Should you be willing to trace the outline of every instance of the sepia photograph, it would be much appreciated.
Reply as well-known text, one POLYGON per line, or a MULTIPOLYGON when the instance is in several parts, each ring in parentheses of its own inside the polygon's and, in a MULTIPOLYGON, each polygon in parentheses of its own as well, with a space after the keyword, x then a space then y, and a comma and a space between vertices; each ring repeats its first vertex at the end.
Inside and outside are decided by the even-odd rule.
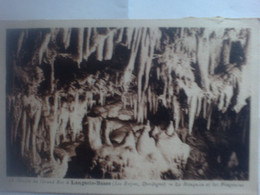
POLYGON ((249 180, 249 156, 250 110, 251 99, 250 92, 250 60, 249 56, 251 35, 249 28, 222 28, 160 27, 87 27, 85 28, 49 28, 7 29, 6 40, 6 67, 7 73, 6 102, 7 176, 18 176, 65 178, 132 179, 167 180, 171 179, 196 180, 249 180))

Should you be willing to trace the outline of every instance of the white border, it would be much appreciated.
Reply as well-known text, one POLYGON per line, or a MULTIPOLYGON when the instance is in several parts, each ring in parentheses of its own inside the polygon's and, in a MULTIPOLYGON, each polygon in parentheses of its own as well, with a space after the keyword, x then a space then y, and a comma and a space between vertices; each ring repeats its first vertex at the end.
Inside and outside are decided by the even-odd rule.
POLYGON ((50 21, 46 20, 36 21, 0 21, 0 98, 0 143, 2 144, 0 148, 0 190, 8 191, 37 192, 75 193, 120 194, 172 194, 176 193, 193 194, 243 194, 257 194, 258 174, 258 105, 259 61, 259 20, 255 19, 240 19, 208 18, 201 19, 189 18, 184 19, 172 20, 101 20, 77 20, 50 21), (6 148, 5 135, 5 111, 6 107, 5 92, 6 75, 5 64, 5 30, 9 28, 30 28, 73 27, 114 27, 129 27, 133 26, 140 27, 214 27, 240 27, 251 28, 252 36, 254 38, 253 47, 255 52, 251 55, 254 65, 251 70, 253 76, 249 80, 252 84, 252 98, 250 118, 250 167, 249 181, 245 181, 199 180, 148 181, 126 180, 120 180, 116 181, 118 185, 113 185, 114 180, 99 180, 105 182, 112 181, 110 186, 102 185, 70 185, 74 181, 91 181, 96 182, 98 180, 58 179, 28 178, 23 178, 5 177, 6 164, 5 155, 6 148), (142 186, 143 182, 156 183, 164 183, 167 187, 163 186, 159 187, 151 186, 142 186), (202 187, 184 186, 185 183, 203 185, 208 185, 211 187, 202 187), (222 186, 223 182, 225 184, 243 185, 245 187, 230 187, 222 186), (63 181, 66 183, 56 185, 43 183, 63 181), (139 186, 124 185, 125 181, 139 184, 139 186), (11 180, 23 180, 23 182, 11 182, 11 180), (217 184, 221 187, 214 187, 213 183, 217 184), (183 187, 176 187, 177 184, 181 184, 183 187))

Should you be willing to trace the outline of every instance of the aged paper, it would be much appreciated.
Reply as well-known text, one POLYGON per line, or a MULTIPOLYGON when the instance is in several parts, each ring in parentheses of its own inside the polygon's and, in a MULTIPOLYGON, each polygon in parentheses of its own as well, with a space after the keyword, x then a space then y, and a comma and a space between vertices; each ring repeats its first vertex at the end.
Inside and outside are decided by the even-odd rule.
POLYGON ((17 191, 106 194, 257 194, 258 172, 257 164, 258 150, 258 123, 259 21, 255 19, 230 20, 221 18, 211 19, 190 19, 177 20, 153 20, 139 21, 135 20, 77 21, 53 21, 1 22, 1 127, 1 175, 0 190, 17 191))

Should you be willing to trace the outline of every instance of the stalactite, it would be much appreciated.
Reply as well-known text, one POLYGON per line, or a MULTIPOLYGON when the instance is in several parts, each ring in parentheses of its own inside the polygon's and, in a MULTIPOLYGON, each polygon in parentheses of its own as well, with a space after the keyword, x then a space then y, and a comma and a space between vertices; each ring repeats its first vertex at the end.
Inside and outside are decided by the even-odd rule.
POLYGON ((66 50, 69 46, 70 44, 71 34, 71 30, 73 29, 69 28, 63 28, 63 41, 64 47, 66 50))
POLYGON ((83 58, 87 61, 90 54, 90 44, 92 28, 89 27, 88 29, 87 27, 85 39, 85 44, 84 42, 85 47, 84 51, 83 58))
POLYGON ((78 65, 78 68, 80 68, 80 63, 82 62, 83 56, 83 49, 84 33, 84 28, 79 28, 78 31, 78 42, 77 46, 78 52, 78 57, 77 61, 78 65))
POLYGON ((218 107, 219 110, 223 110, 225 102, 225 94, 224 93, 220 93, 218 107))
POLYGON ((18 42, 17 46, 18 44, 17 48, 17 52, 15 53, 17 53, 17 57, 19 56, 24 40, 25 33, 23 30, 20 35, 18 41, 18 42))
POLYGON ((120 28, 118 31, 118 35, 116 39, 115 43, 121 43, 123 39, 124 28, 120 28))
POLYGON ((137 101, 138 100, 134 99, 134 118, 136 121, 137 117, 137 101))
POLYGON ((157 66, 156 71, 157 80, 160 80, 160 68, 158 67, 157 66))
MULTIPOLYGON (((127 92, 129 85, 129 84, 131 81, 132 75, 131 77, 134 68, 136 57, 139 47, 141 36, 141 29, 135 29, 133 37, 133 41, 129 43, 131 43, 131 52, 129 61, 123 75, 122 80, 121 82, 125 92, 126 90, 127 92)), ((126 36, 129 38, 130 35, 126 36)), ((131 35, 132 37, 132 34, 131 35)))
MULTIPOLYGON (((91 31, 90 37, 89 52, 88 56, 90 56, 92 53, 97 52, 97 49, 99 41, 100 38, 96 28, 92 28, 91 31)), ((105 35, 100 35, 103 36, 105 35)))
POLYGON ((51 71, 50 76, 50 92, 53 93, 55 88, 55 74, 54 70, 55 72, 54 67, 54 60, 53 58, 50 62, 51 71))
POLYGON ((207 107, 209 108, 209 110, 207 114, 208 115, 207 118, 207 130, 210 130, 211 124, 211 120, 212 116, 211 118, 212 112, 212 106, 207 107))
MULTIPOLYGON (((109 135, 114 129, 115 124, 109 124, 106 120, 106 125, 103 126, 105 115, 101 117, 89 117, 88 109, 94 109, 98 106, 104 106, 109 101, 107 97, 121 96, 121 101, 125 109, 133 108, 134 119, 141 124, 147 121, 152 114, 157 114, 159 105, 172 110, 173 114, 166 132, 167 136, 171 136, 182 127, 192 133, 195 120, 201 117, 207 120, 206 128, 210 131, 213 110, 225 113, 235 101, 236 105, 232 108, 238 113, 247 103, 247 99, 250 95, 250 86, 248 80, 250 76, 250 67, 252 62, 248 59, 246 64, 229 64, 232 42, 240 41, 244 50, 248 50, 246 56, 252 52, 245 40, 247 36, 238 38, 237 33, 229 32, 224 36, 223 31, 213 30, 201 32, 196 28, 189 31, 184 29, 180 35, 174 35, 174 41, 166 39, 165 43, 161 43, 162 33, 158 28, 133 28, 109 29, 108 34, 100 34, 96 28, 85 29, 81 28, 78 32, 77 49, 78 58, 70 55, 63 50, 70 47, 71 29, 55 29, 45 35, 40 47, 36 52, 35 56, 39 55, 39 66, 43 61, 50 65, 50 90, 47 95, 37 102, 24 95, 21 105, 19 105, 19 95, 15 98, 8 98, 8 112, 12 113, 10 118, 15 121, 11 128, 11 141, 15 142, 20 137, 21 156, 26 156, 31 149, 34 163, 41 150, 50 150, 50 157, 54 161, 54 149, 60 143, 58 139, 65 141, 67 136, 72 135, 72 141, 80 141, 76 139, 81 132, 83 118, 87 118, 88 132, 87 138, 93 150, 98 150, 104 144, 100 138, 104 132, 106 145, 112 145, 109 135), (74 101, 67 100, 65 89, 61 94, 56 84, 59 81, 54 78, 54 66, 56 47, 62 47, 57 42, 59 32, 63 33, 62 40, 65 48, 59 48, 70 58, 78 63, 78 69, 83 59, 87 61, 90 55, 96 52, 96 61, 112 60, 116 43, 131 50, 127 65, 123 73, 117 72, 112 76, 102 76, 103 72, 91 75, 84 80, 78 82, 81 89, 74 88, 68 93, 74 97, 74 101), (39 139, 50 139, 42 143, 47 148, 39 149, 36 143, 38 135, 43 137, 39 139), (150 78, 154 76, 158 81, 163 83, 163 87, 158 90, 157 86, 150 78), (224 65, 225 72, 215 74, 216 70, 220 65, 224 65), (181 91, 185 92, 185 98, 179 101, 181 91), (61 96, 66 100, 60 102, 61 96), (83 93, 84 100, 80 98, 83 93), (233 101, 235 94, 237 99, 233 101), (36 103, 41 106, 35 107, 36 103), (137 87, 137 94, 134 94, 137 87), (132 84, 136 86, 132 89, 132 84), (47 131, 47 135, 42 134, 47 131)), ((23 49, 23 45, 26 40, 26 31, 21 31, 16 50, 18 58, 23 49)), ((149 121, 140 137, 149 138, 149 133, 151 129, 149 121)), ((26 71, 16 70, 21 78, 26 71)), ((29 90, 34 95, 39 98, 35 91, 29 90)), ((14 69, 20 66, 19 61, 17 67, 14 64, 14 69)), ((229 128, 224 126, 223 130, 229 128)), ((155 144, 153 139, 151 145, 155 144)), ((29 82, 28 78, 24 81, 29 82)))
POLYGON ((97 60, 99 61, 103 61, 103 58, 104 54, 103 54, 105 42, 106 36, 102 35, 99 35, 97 41, 96 57, 97 60))
POLYGON ((143 115, 144 112, 143 111, 144 108, 143 107, 144 100, 143 99, 143 94, 141 94, 145 91, 142 88, 142 83, 143 75, 145 71, 145 67, 147 59, 149 42, 147 34, 148 29, 144 28, 142 30, 141 44, 140 59, 138 74, 138 82, 137 86, 138 92, 137 91, 138 97, 138 107, 137 116, 138 122, 143 122, 144 119, 142 115, 143 115))
POLYGON ((209 82, 208 78, 209 66, 209 49, 208 36, 209 36, 207 32, 206 33, 205 31, 203 36, 198 38, 198 46, 197 57, 198 63, 200 67, 200 75, 202 80, 202 84, 203 86, 206 90, 207 92, 209 89, 209 82))
POLYGON ((203 100, 203 118, 206 119, 207 113, 207 97, 204 97, 203 100))
POLYGON ((229 57, 230 59, 231 44, 230 40, 228 39, 224 41, 223 46, 223 64, 226 65, 230 64, 230 60, 229 57))
POLYGON ((149 110, 151 113, 153 109, 152 102, 152 96, 151 87, 149 87, 148 90, 147 94, 148 98, 147 98, 149 109, 149 110))
POLYGON ((245 47, 245 52, 247 57, 245 63, 246 64, 241 67, 241 79, 238 86, 239 87, 238 91, 239 90, 237 98, 237 102, 235 106, 234 105, 234 109, 237 113, 240 112, 244 105, 245 106, 246 104, 246 99, 249 98, 252 89, 251 88, 250 82, 248 82, 248 78, 250 78, 250 74, 252 74, 251 67, 253 67, 253 60, 251 59, 254 59, 254 50, 255 50, 251 33, 248 33, 248 44, 246 48, 245 47))
MULTIPOLYGON (((144 100, 146 92, 148 87, 150 70, 151 69, 153 56, 155 44, 157 39, 160 39, 160 33, 158 33, 157 29, 147 28, 143 28, 142 31, 141 43, 140 60, 138 74, 138 87, 137 85, 138 91, 138 103, 142 102, 142 104, 145 104, 145 100, 144 100), (142 86, 142 81, 144 77, 145 83, 144 81, 144 86, 142 86)), ((139 109, 137 114, 140 115, 147 113, 146 107, 145 105, 144 112, 139 110, 139 109)), ((137 117, 142 120, 146 118, 145 116, 143 117, 137 117)), ((143 109, 144 108, 139 108, 141 109, 143 109)))
POLYGON ((126 33, 127 37, 126 35, 126 45, 128 49, 134 48, 133 47, 132 38, 134 39, 134 41, 135 41, 137 33, 137 29, 135 28, 127 28, 126 33), (134 34, 134 38, 133 38, 133 34, 134 34))
POLYGON ((192 29, 191 30, 185 29, 184 32, 185 30, 182 42, 184 51, 186 51, 189 57, 192 58, 197 49, 197 40, 195 36, 196 31, 192 29), (189 30, 190 32, 188 32, 189 30), (188 34, 190 33, 190 35, 188 34))
POLYGON ((237 102, 235 106, 234 105, 234 110, 238 113, 246 104, 246 100, 249 96, 250 92, 250 88, 251 88, 249 81, 248 83, 248 78, 250 78, 250 65, 246 65, 248 66, 242 66, 241 73, 241 80, 239 81, 238 88, 237 102))
POLYGON ((220 62, 222 43, 221 39, 222 41, 223 32, 220 32, 215 30, 215 31, 211 32, 214 34, 211 34, 209 41, 210 58, 209 74, 213 75, 217 66, 218 66, 220 62))
POLYGON ((199 116, 201 112, 201 108, 202 98, 201 97, 197 97, 197 104, 196 117, 200 117, 199 116))
POLYGON ((114 37, 114 32, 112 31, 110 32, 109 33, 107 39, 106 37, 105 46, 105 53, 104 60, 111 60, 113 55, 114 43, 113 41, 114 37))
POLYGON ((161 34, 157 28, 149 28, 149 36, 147 41, 149 42, 148 48, 148 52, 147 57, 145 69, 145 80, 144 89, 145 91, 148 87, 149 81, 149 76, 152 65, 153 55, 154 55, 154 51, 156 44, 157 41, 161 39, 161 34))
POLYGON ((48 49, 48 45, 50 41, 51 37, 51 33, 47 33, 45 36, 43 41, 40 47, 39 52, 39 64, 43 63, 42 62, 43 57, 45 53, 46 53, 48 49))
POLYGON ((175 122, 175 130, 178 130, 179 129, 180 117, 180 106, 178 101, 177 100, 176 96, 173 96, 173 110, 174 112, 173 119, 175 122))
POLYGON ((51 37, 51 41, 55 43, 57 40, 56 41, 57 37, 57 36, 61 29, 59 28, 52 28, 50 29, 51 37))

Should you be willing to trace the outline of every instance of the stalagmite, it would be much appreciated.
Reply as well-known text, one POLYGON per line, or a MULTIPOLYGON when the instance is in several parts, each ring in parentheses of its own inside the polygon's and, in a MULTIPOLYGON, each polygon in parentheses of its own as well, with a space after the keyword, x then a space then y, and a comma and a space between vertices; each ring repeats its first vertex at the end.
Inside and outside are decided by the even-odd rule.
POLYGON ((43 41, 40 47, 39 52, 39 64, 43 63, 42 62, 43 57, 45 53, 46 53, 48 49, 48 45, 50 41, 51 37, 51 33, 47 33, 45 36, 43 41))
POLYGON ((190 146, 184 143, 180 140, 178 136, 174 136, 170 137, 168 136, 167 138, 163 139, 159 139, 159 140, 156 145, 162 156, 165 161, 166 159, 166 161, 168 165, 168 170, 170 170, 173 175, 178 178, 181 178, 182 171, 179 166, 181 166, 181 162, 185 165, 189 156, 190 152, 190 146))
POLYGON ((27 113, 27 119, 26 124, 27 122, 26 134, 24 142, 25 142, 24 149, 26 152, 29 151, 30 144, 31 130, 32 132, 30 121, 30 117, 28 116, 29 114, 27 113))
POLYGON ((140 101, 142 102, 138 102, 137 111, 137 121, 141 123, 143 123, 145 119, 144 116, 144 114, 146 107, 144 104, 143 100, 140 101))
POLYGON ((100 96, 100 100, 98 101, 100 101, 100 105, 103 106, 105 105, 105 95, 103 91, 100 91, 99 96, 100 96))
POLYGON ((21 120, 22 125, 22 129, 21 138, 20 143, 21 141, 21 156, 24 157, 24 153, 26 152, 25 149, 25 139, 27 128, 27 116, 26 111, 23 111, 22 118, 22 122, 21 120))
POLYGON ((102 118, 100 117, 92 117, 88 116, 87 118, 88 126, 88 131, 87 140, 92 150, 95 151, 99 150, 103 145, 101 139, 101 135, 100 131, 101 131, 102 118))
POLYGON ((150 122, 148 121, 141 135, 138 140, 136 147, 138 152, 140 155, 144 155, 144 156, 154 152, 158 150, 157 149, 155 146, 155 142, 154 140, 150 138, 149 133, 151 129, 150 124, 150 122))
MULTIPOLYGON (((20 122, 21 124, 22 116, 22 112, 23 112, 21 108, 22 106, 21 96, 19 94, 13 101, 13 119, 12 119, 14 123, 14 125, 12 127, 11 131, 13 136, 11 136, 11 143, 15 143, 17 139, 18 129, 20 122)), ((9 102, 12 101, 12 99, 11 101, 9 97, 9 102)))
POLYGON ((56 133, 58 129, 57 113, 58 111, 58 102, 59 94, 56 92, 53 96, 53 105, 51 107, 51 112, 49 116, 47 118, 47 125, 49 130, 50 142, 50 159, 53 160, 54 160, 54 152, 56 136, 56 133))
POLYGON ((68 104, 64 102, 61 107, 60 110, 59 119, 58 117, 59 128, 59 132, 60 130, 62 137, 63 135, 63 139, 66 139, 66 128, 68 124, 69 118, 69 106, 68 104))
POLYGON ((33 121, 32 130, 31 145, 33 158, 33 162, 36 162, 36 157, 37 153, 36 148, 36 140, 37 132, 39 128, 39 124, 41 116, 41 107, 39 107, 34 115, 33 121))
POLYGON ((76 141, 77 136, 80 132, 82 129, 82 120, 84 116, 84 106, 80 105, 79 102, 79 92, 77 91, 75 95, 75 99, 74 100, 71 104, 69 117, 70 125, 71 126, 73 135, 72 138, 73 141, 76 141))
POLYGON ((170 123, 166 131, 166 133, 168 136, 172 136, 174 134, 175 130, 174 131, 173 121, 170 121, 170 123))
POLYGON ((189 105, 190 109, 189 110, 189 134, 193 133, 192 132, 194 122, 196 113, 197 105, 197 100, 196 96, 195 96, 191 97, 191 99, 189 105))

